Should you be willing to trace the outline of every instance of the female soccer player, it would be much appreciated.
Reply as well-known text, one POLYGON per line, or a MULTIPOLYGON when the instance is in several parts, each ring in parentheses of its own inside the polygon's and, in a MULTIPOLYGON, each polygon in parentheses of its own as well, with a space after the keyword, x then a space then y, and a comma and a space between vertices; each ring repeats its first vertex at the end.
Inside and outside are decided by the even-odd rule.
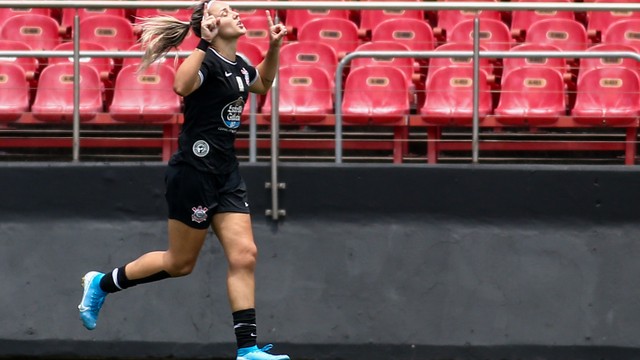
POLYGON ((184 124, 179 137, 179 148, 170 160, 165 176, 168 207, 168 250, 149 252, 135 260, 106 274, 95 271, 88 272, 83 278, 84 291, 79 307, 80 317, 85 327, 90 330, 96 327, 99 312, 107 295, 136 285, 191 274, 206 236, 208 227, 212 227, 222 246, 228 262, 227 287, 238 348, 237 360, 287 360, 289 356, 268 354, 271 344, 259 349, 256 341, 255 286, 254 273, 257 255, 257 250, 253 237, 246 187, 240 174, 234 148, 235 135, 240 123, 240 117, 249 92, 264 94, 270 89, 277 70, 279 49, 286 34, 286 28, 281 24, 274 25, 268 10, 265 17, 270 29, 270 46, 264 60, 254 68, 235 53, 238 39, 247 32, 238 14, 226 3, 206 0, 194 9, 190 22, 183 22, 168 16, 160 16, 148 19, 143 23, 142 43, 147 48, 140 67, 145 68, 170 50, 181 44, 191 28, 201 39, 199 44, 177 70, 173 90, 184 98, 184 124))

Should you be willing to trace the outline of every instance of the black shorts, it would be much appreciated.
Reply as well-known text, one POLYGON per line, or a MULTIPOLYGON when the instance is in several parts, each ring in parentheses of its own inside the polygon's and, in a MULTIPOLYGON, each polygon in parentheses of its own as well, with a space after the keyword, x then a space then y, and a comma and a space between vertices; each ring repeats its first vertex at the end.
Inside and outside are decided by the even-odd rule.
POLYGON ((211 224, 212 216, 217 213, 227 212, 250 213, 246 185, 237 168, 229 174, 208 174, 197 170, 190 165, 183 163, 174 165, 169 165, 166 171, 165 178, 166 191, 165 196, 168 204, 169 218, 178 220, 191 227, 201 229, 205 229, 211 224))

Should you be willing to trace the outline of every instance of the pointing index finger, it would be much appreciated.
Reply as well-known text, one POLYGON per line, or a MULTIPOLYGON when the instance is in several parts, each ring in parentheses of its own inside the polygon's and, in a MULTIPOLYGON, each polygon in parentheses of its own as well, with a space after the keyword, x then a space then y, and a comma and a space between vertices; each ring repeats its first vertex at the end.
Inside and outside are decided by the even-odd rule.
POLYGON ((269 28, 270 28, 274 26, 273 20, 269 11, 270 10, 266 10, 266 15, 269 28))

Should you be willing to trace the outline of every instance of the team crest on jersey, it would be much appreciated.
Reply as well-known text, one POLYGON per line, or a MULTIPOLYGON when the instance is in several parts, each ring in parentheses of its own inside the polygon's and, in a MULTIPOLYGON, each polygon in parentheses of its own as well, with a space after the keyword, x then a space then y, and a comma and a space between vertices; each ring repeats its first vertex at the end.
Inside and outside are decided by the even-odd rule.
POLYGON ((208 214, 207 216, 208 207, 199 206, 197 207, 192 207, 193 214, 192 215, 192 221, 197 222, 195 223, 200 223, 207 220, 208 214))
POLYGON ((223 109, 221 114, 224 124, 230 129, 237 129, 240 125, 241 120, 241 116, 244 106, 244 101, 242 97, 240 97, 232 102, 226 105, 223 109))
POLYGON ((248 85, 250 84, 249 74, 247 70, 243 67, 241 70, 241 72, 244 76, 245 83, 248 85))
POLYGON ((193 144, 192 149, 193 153, 197 156, 200 157, 204 157, 208 154, 210 149, 209 145, 206 141, 202 140, 198 140, 193 144))

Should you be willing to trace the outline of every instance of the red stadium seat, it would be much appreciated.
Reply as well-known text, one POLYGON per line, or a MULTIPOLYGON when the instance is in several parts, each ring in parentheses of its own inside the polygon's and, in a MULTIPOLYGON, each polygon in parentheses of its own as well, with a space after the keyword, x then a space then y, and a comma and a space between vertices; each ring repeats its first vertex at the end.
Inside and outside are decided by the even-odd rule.
MULTIPOLYGON (((550 68, 555 70, 562 74, 566 73, 568 70, 565 58, 554 58, 556 57, 544 58, 532 57, 530 58, 503 58, 503 69, 502 73, 503 75, 514 69, 521 67, 539 67, 550 68)), ((513 47, 509 50, 521 52, 526 51, 561 51, 561 49, 554 45, 549 44, 525 43, 513 47)))
MULTIPOLYGON (((155 64, 162 63, 173 68, 177 68, 177 66, 181 63, 182 59, 176 58, 172 56, 168 57, 165 56, 158 59, 150 66, 152 66, 155 64)), ((139 66, 142 60, 142 56, 138 57, 131 57, 123 58, 121 67, 124 67, 130 65, 134 65, 139 66)), ((136 43, 126 51, 142 51, 142 43, 136 43)))
MULTIPOLYGON (((364 66, 370 66, 393 67, 401 70, 405 77, 409 86, 412 83, 414 74, 414 63, 413 58, 396 57, 394 58, 382 58, 363 57, 359 58, 354 58, 351 62, 351 69, 353 69, 364 66)), ((388 41, 377 41, 375 42, 367 42, 360 45, 356 48, 356 51, 388 51, 407 52, 411 50, 404 44, 388 41)))
MULTIPOLYGON (((80 62, 91 66, 97 70, 103 80, 107 80, 114 69, 114 62, 112 58, 94 57, 81 57, 80 62)), ((85 41, 80 43, 80 51, 106 51, 106 48, 99 44, 85 41)), ((73 42, 65 42, 58 45, 54 50, 59 51, 74 51, 74 46, 73 42)), ((60 57, 53 57, 49 59, 49 64, 66 63, 73 63, 73 57, 64 58, 60 57)))
MULTIPOLYGON (((587 14, 587 31, 590 39, 591 39, 595 42, 599 42, 602 36, 609 26, 619 20, 632 19, 640 19, 640 12, 628 11, 589 11, 587 14)), ((616 0, 617 3, 637 3, 637 0, 616 0)), ((594 1, 597 2, 613 2, 611 1, 594 1)))
POLYGON ((500 101, 494 112, 498 121, 508 125, 535 126, 553 124, 562 116, 566 114, 566 97, 563 77, 556 69, 537 66, 535 67, 522 67, 514 69, 504 74, 501 85, 500 101))
MULTIPOLYGON (((190 51, 194 50, 197 46, 200 40, 200 38, 195 35, 192 31, 190 31, 181 44, 178 46, 179 50, 184 51, 190 51)), ((242 41, 241 39, 239 42, 242 41)))
MULTIPOLYGON (((12 63, 20 66, 24 71, 27 79, 33 79, 38 70, 39 66, 39 61, 37 58, 21 57, 0 57, 0 63, 12 63)), ((23 42, 19 41, 5 40, 0 40, 0 51, 32 51, 31 47, 27 44, 23 42)))
POLYGON ((26 78, 24 71, 19 65, 11 63, 0 62, 0 123, 6 123, 18 120, 29 108, 30 86, 26 78))
POLYGON ((289 43, 282 46, 280 50, 280 62, 281 66, 303 67, 315 67, 323 69, 329 76, 332 90, 335 82, 335 75, 338 62, 338 58, 334 49, 330 46, 321 42, 299 41, 289 43))
POLYGON ((322 18, 312 20, 303 25, 298 34, 298 40, 300 41, 325 43, 334 49, 339 58, 343 58, 345 54, 353 51, 359 45, 358 30, 356 24, 349 20, 333 18, 322 18))
POLYGON ((359 36, 367 39, 371 39, 371 33, 376 26, 386 20, 391 19, 410 19, 423 20, 425 19, 423 10, 393 10, 389 9, 387 10, 361 10, 360 13, 359 36))
POLYGON ((350 18, 350 11, 346 9, 286 9, 286 19, 285 23, 288 32, 292 33, 294 40, 300 28, 309 21, 318 18, 339 18, 349 20, 350 18))
MULTIPOLYGON (((503 22, 497 20, 485 19, 480 21, 480 43, 487 51, 508 51, 512 45, 512 41, 509 29, 503 22)), ((465 20, 458 23, 451 31, 446 40, 450 42, 469 43, 473 43, 473 38, 474 20, 465 20)))
POLYGON ((242 22, 247 30, 245 36, 241 37, 237 42, 250 42, 259 47, 263 54, 267 54, 266 53, 269 47, 269 29, 266 17, 264 16, 253 16, 249 17, 242 17, 242 22))
POLYGON ((438 17, 436 26, 434 30, 435 35, 437 38, 445 40, 457 24, 466 20, 472 20, 477 16, 481 22, 487 19, 501 21, 501 11, 483 10, 476 11, 470 10, 440 10, 437 14, 438 17))
MULTIPOLYGON (((434 71, 426 85, 426 99, 419 112, 423 124, 454 125, 472 125, 473 111, 473 67, 446 67, 434 71)), ((492 98, 485 72, 479 71, 479 100, 478 107, 481 120, 492 111, 492 98)))
MULTIPOLYGON (((386 20, 374 27, 372 32, 371 41, 375 42, 380 41, 392 41, 406 45, 411 51, 430 51, 434 49, 436 41, 431 26, 424 20, 395 18, 386 20)), ((428 59, 414 59, 419 63, 424 64, 428 64, 428 59)))
POLYGON ((61 42, 58 33, 58 24, 55 19, 48 16, 37 14, 25 15, 15 15, 5 21, 0 30, 0 38, 8 40, 19 41, 23 42, 29 45, 32 50, 52 50, 61 42))
MULTIPOLYGON (((430 59, 429 68, 426 81, 427 84, 431 76, 435 71, 441 68, 452 67, 473 67, 473 61, 472 57, 466 58, 445 58, 435 57, 430 59)), ((469 43, 459 43, 451 42, 438 46, 434 51, 473 51, 473 44, 469 43)), ((480 66, 480 70, 485 73, 485 77, 491 77, 494 72, 494 67, 490 60, 486 58, 479 58, 480 66)), ((487 50, 481 46, 480 51, 487 50)))
MULTIPOLYGON (((395 57, 397 58, 379 58, 363 57, 361 58, 354 58, 351 63, 351 71, 360 67, 372 66, 385 67, 392 67, 400 70, 404 74, 408 89, 407 94, 410 104, 414 105, 418 102, 417 97, 417 88, 423 89, 424 85, 419 73, 418 69, 414 69, 414 62, 413 58, 395 57)), ((406 52, 411 50, 407 46, 400 43, 385 41, 379 41, 375 42, 369 42, 362 44, 355 51, 391 51, 406 52)))
POLYGON ((345 83, 342 109, 344 122, 347 123, 364 125, 369 124, 401 124, 409 113, 410 107, 407 94, 409 90, 404 74, 398 69, 385 66, 369 66, 352 69, 348 75, 345 83))
MULTIPOLYGON (((42 72, 38 81, 38 88, 32 108, 33 115, 36 119, 47 122, 72 122, 74 105, 73 98, 73 84, 74 74, 73 70, 74 64, 70 63, 62 63, 47 66, 42 72)), ((103 110, 103 86, 100 80, 100 76, 94 68, 88 65, 80 64, 80 102, 79 109, 81 121, 87 121, 92 119, 103 110)))
POLYGON ((243 55, 248 62, 255 67, 257 65, 262 62, 264 58, 263 54, 259 47, 251 42, 247 42, 239 41, 237 44, 237 53, 243 55))
POLYGON ((8 18, 18 15, 32 15, 36 14, 51 17, 51 9, 47 8, 14 8, 2 7, 0 10, 0 27, 8 18))
POLYGON ((603 36, 602 42, 606 44, 623 45, 627 45, 635 48, 637 52, 640 51, 640 19, 628 19, 617 21, 609 26, 604 33, 603 36))
MULTIPOLYGON (((329 76, 322 68, 313 67, 282 66, 279 71, 278 83, 279 87, 279 104, 278 113, 281 124, 316 124, 325 122, 328 114, 333 114, 332 88, 329 76)), ((271 121, 271 92, 269 92, 262 107, 262 111, 266 120, 271 121)))
MULTIPOLYGON (((87 18, 98 15, 98 16, 109 15, 119 17, 126 19, 126 14, 125 9, 105 8, 106 9, 90 8, 78 8, 77 12, 80 22, 87 18)), ((75 14, 76 16, 76 9, 72 8, 63 8, 62 12, 59 31, 61 35, 67 37, 71 35, 75 14)))
MULTIPOLYGON (((585 73, 589 70, 596 68, 611 67, 623 67, 634 71, 640 75, 640 64, 637 60, 630 58, 583 58, 580 60, 580 64, 577 83, 579 83, 584 73, 585 73)), ((587 49, 587 51, 622 52, 637 52, 633 47, 627 45, 605 44, 598 44, 587 49)))
POLYGON ((575 20, 556 18, 551 18, 537 21, 530 26, 526 34, 525 41, 527 43, 550 44, 554 45, 565 51, 584 51, 588 46, 588 42, 586 30, 582 24, 575 20))
POLYGON ((625 125, 637 120, 640 115, 640 81, 637 74, 628 68, 598 68, 587 71, 583 74, 577 89, 576 102, 572 111, 575 122, 593 125, 608 126, 625 125))
MULTIPOLYGON (((526 33, 531 25, 537 21, 546 19, 555 18, 575 20, 575 15, 573 11, 540 10, 536 10, 532 11, 513 11, 511 14, 511 24, 510 28, 513 36, 516 39, 521 40, 525 38, 526 33)), ((526 0, 528 2, 548 2, 548 0, 526 0)), ((572 2, 572 0, 558 0, 558 2, 572 2)), ((523 2, 524 0, 518 0, 515 2, 523 2)))
POLYGON ((143 123, 161 122, 169 120, 176 114, 181 111, 181 103, 180 98, 173 90, 173 84, 175 76, 175 72, 172 67, 161 64, 153 64, 143 72, 139 73, 137 65, 130 65, 122 68, 116 79, 112 103, 109 108, 109 113, 114 120, 126 122, 143 123))
POLYGON ((95 15, 83 19, 80 23, 81 30, 79 34, 80 40, 102 44, 107 50, 114 51, 122 51, 126 50, 136 43, 137 39, 134 33, 132 24, 128 20, 123 17, 112 15, 95 15))

